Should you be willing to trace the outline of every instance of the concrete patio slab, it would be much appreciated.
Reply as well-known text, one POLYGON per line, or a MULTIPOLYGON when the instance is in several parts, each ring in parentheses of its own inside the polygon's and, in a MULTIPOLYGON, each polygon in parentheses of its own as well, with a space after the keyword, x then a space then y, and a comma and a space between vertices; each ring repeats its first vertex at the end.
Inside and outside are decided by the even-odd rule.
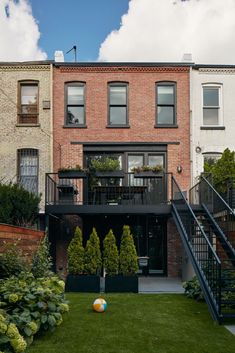
POLYGON ((159 277, 139 277, 139 293, 184 293, 184 288, 183 290, 181 279, 177 278, 159 277))

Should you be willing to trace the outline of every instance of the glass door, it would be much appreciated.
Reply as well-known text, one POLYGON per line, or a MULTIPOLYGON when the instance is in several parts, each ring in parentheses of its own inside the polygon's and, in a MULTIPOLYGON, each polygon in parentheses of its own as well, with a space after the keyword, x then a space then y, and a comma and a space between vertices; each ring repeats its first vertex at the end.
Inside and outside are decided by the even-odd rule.
POLYGON ((150 217, 148 221, 148 246, 149 268, 149 274, 165 274, 166 272, 166 238, 164 230, 164 225, 160 223, 159 222, 156 217, 150 217))

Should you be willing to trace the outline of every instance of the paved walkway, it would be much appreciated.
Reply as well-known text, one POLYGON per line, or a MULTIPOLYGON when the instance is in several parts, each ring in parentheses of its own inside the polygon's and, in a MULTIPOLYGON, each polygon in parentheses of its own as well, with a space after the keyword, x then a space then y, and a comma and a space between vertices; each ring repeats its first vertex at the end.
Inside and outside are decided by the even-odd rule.
POLYGON ((184 293, 184 289, 182 288, 182 284, 181 279, 177 278, 157 277, 139 277, 139 293, 184 293))

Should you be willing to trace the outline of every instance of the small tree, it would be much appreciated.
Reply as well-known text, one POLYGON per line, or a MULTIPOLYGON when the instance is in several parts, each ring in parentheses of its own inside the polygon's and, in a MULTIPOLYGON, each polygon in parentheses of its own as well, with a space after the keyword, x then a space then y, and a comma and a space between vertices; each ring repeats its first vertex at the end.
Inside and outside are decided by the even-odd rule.
POLYGON ((52 272, 51 273, 52 263, 52 259, 50 255, 50 246, 47 234, 42 238, 39 247, 34 256, 32 262, 32 271, 33 275, 37 278, 45 276, 49 276, 52 272))
POLYGON ((101 256, 100 245, 100 241, 95 228, 93 228, 88 241, 87 242, 85 250, 84 263, 84 269, 87 274, 94 275, 98 273, 100 271, 101 267, 101 256))
POLYGON ((116 243, 116 240, 112 230, 110 229, 104 240, 103 245, 104 250, 103 251, 103 262, 105 270, 108 276, 109 275, 117 275, 119 266, 119 258, 118 251, 116 243))
POLYGON ((137 272, 138 268, 138 263, 136 249, 134 243, 133 237, 130 231, 130 227, 128 225, 124 225, 123 227, 123 231, 120 248, 120 271, 123 275, 127 276, 129 275, 133 275, 137 272))
POLYGON ((84 248, 82 242, 82 232, 80 228, 76 227, 75 231, 74 236, 69 245, 67 250, 68 260, 68 270, 69 274, 76 275, 78 275, 83 274, 84 270, 84 248))

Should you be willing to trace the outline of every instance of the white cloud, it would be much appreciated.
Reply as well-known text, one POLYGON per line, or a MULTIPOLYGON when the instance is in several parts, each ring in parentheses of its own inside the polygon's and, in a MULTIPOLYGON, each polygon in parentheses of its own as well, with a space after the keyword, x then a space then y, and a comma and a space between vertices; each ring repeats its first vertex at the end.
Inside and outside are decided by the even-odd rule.
POLYGON ((181 61, 184 53, 192 53, 194 62, 201 63, 208 63, 235 64, 235 0, 191 0, 187 1, 173 0, 130 0, 128 13, 122 16, 121 24, 119 29, 110 33, 101 45, 99 53, 99 60, 104 61, 181 61))
POLYGON ((46 53, 41 50, 38 46, 38 42, 40 35, 38 25, 32 13, 31 7, 27 0, 0 0, 0 61, 17 61, 40 60, 46 59, 46 53))

